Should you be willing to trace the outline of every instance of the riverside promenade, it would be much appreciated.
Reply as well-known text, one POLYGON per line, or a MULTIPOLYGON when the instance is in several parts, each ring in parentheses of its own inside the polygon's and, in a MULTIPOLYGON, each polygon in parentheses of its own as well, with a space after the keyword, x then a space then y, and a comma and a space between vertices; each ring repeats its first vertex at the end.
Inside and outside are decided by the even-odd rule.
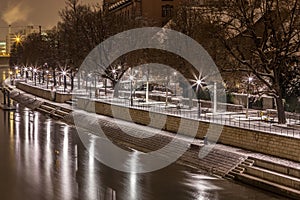
MULTIPOLYGON (((299 194, 299 176, 300 167, 299 163, 286 159, 282 159, 264 154, 221 144, 216 144, 206 157, 201 160, 198 156, 199 150, 205 145, 203 139, 193 139, 192 144, 187 152, 176 161, 178 163, 201 170, 204 172, 218 176, 235 179, 258 186, 289 197, 297 199, 299 194), (294 181, 291 187, 287 181, 291 179, 294 181), (269 178, 264 173, 269 173, 273 177, 269 178), (275 180, 282 179, 276 183, 275 180)), ((83 112, 86 117, 97 118, 98 122, 104 124, 106 136, 122 147, 127 149, 130 148, 145 152, 153 151, 162 147, 170 142, 175 134, 167 131, 161 131, 152 138, 145 140, 137 139, 124 133, 119 127, 120 124, 136 134, 150 134, 157 133, 157 129, 121 120, 111 118, 106 116, 93 114, 87 112, 83 112)), ((33 109, 39 110, 50 116, 57 117, 66 122, 72 124, 72 117, 73 113, 72 106, 67 104, 55 103, 45 99, 37 97, 31 94, 24 93, 23 91, 19 90, 12 86, 7 86, 12 88, 11 95, 13 99, 33 109), (54 110, 60 110, 57 114, 54 110)), ((185 136, 180 136, 183 142, 192 139, 185 136)), ((85 128, 89 129, 87 124, 85 128)))

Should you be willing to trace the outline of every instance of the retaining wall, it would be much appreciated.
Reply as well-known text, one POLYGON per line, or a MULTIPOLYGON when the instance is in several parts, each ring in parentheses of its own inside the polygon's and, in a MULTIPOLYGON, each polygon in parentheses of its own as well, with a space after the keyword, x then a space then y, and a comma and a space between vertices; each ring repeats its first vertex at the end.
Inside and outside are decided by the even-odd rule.
MULTIPOLYGON (((20 82, 21 83, 17 83, 16 86, 17 88, 33 95, 46 99, 51 100, 51 94, 50 90, 41 89, 41 88, 25 84, 20 82)), ((63 103, 72 99, 72 94, 68 94, 56 92, 56 95, 55 102, 62 103, 63 103)))
MULTIPOLYGON (((262 132, 253 130, 249 130, 236 127, 227 126, 223 126, 222 134, 221 134, 217 142, 224 144, 266 154, 276 156, 282 158, 300 162, 300 139, 280 135, 270 134, 266 132, 262 132)), ((162 128, 165 130, 173 132, 178 132, 180 123, 182 118, 176 116, 161 114, 159 113, 151 114, 147 111, 134 108, 127 108, 120 106, 97 101, 98 102, 91 101, 88 99, 80 98, 77 103, 78 108, 84 110, 95 113, 129 121, 131 116, 133 122, 144 125, 150 125, 156 128, 162 128), (151 123, 151 117, 159 120, 156 121, 160 121, 163 123, 151 123), (115 115, 112 114, 112 107, 115 115)), ((197 138, 204 138, 210 125, 220 129, 222 126, 213 123, 201 122, 191 119, 185 119, 185 121, 190 121, 190 123, 183 123, 187 126, 180 129, 180 133, 186 135, 191 135, 190 128, 193 123, 197 123, 197 138)), ((208 140, 216 136, 212 134, 208 136, 208 140)))

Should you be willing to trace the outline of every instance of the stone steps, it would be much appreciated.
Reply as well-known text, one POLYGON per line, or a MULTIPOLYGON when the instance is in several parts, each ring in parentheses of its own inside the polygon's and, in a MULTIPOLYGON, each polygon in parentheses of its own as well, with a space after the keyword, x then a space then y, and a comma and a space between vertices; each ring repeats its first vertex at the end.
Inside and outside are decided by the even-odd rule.
POLYGON ((234 168, 228 173, 227 178, 232 178, 257 187, 267 190, 295 199, 300 199, 300 169, 285 166, 278 163, 250 157, 245 160, 238 165, 234 168))
POLYGON ((59 119, 63 119, 65 116, 69 115, 70 111, 71 113, 72 111, 73 110, 62 107, 51 104, 47 102, 43 102, 37 109, 39 111, 47 114, 51 116, 52 117, 59 119))
POLYGON ((293 199, 300 199, 300 191, 296 189, 291 188, 283 185, 266 180, 258 177, 247 174, 240 174, 236 179, 242 182, 258 187, 275 193, 286 196, 293 199))
POLYGON ((270 170, 254 166, 253 166, 246 168, 246 169, 245 173, 251 175, 273 182, 278 183, 280 183, 285 186, 299 190, 300 190, 300 179, 295 177, 272 171, 270 170))

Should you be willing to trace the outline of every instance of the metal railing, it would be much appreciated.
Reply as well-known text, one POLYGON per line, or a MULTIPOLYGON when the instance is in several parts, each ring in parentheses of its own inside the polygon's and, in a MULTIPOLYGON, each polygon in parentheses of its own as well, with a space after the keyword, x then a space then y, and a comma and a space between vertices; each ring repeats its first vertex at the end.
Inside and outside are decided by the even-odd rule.
POLYGON ((215 114, 210 112, 209 113, 207 108, 201 109, 200 118, 198 115, 199 111, 197 107, 188 108, 187 106, 180 108, 175 105, 170 104, 166 106, 165 102, 151 102, 147 103, 141 102, 134 102, 133 106, 130 106, 130 100, 126 98, 122 99, 118 98, 95 98, 95 100, 130 108, 133 108, 158 113, 196 120, 210 123, 214 123, 229 126, 236 127, 244 129, 261 131, 262 132, 287 136, 289 137, 300 138, 300 115, 287 113, 287 119, 288 125, 281 125, 276 122, 276 118, 272 118, 264 116, 259 116, 259 111, 254 112, 250 112, 249 116, 250 117, 246 118, 244 113, 237 113, 233 112, 227 113, 219 113, 215 114))

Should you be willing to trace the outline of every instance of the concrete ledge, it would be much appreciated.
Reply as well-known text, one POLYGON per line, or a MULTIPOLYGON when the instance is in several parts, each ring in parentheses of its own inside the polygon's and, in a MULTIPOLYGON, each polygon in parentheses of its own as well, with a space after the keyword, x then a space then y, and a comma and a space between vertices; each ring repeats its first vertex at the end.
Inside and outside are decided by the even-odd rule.
MULTIPOLYGON (((268 161, 255 158, 255 166, 256 166, 267 169, 271 170, 275 172, 281 173, 283 174, 292 176, 300 179, 300 169, 293 168, 289 166, 289 167, 272 162, 268 162, 268 161)), ((251 156, 250 159, 252 159, 251 156)))
MULTIPOLYGON (((49 90, 42 89, 38 87, 33 86, 23 83, 17 83, 16 87, 19 89, 36 96, 46 99, 50 100, 52 99, 51 95, 51 91, 49 90)), ((62 103, 63 103, 72 99, 72 94, 68 94, 56 92, 56 95, 55 102, 62 103)))
POLYGON ((293 199, 300 199, 300 191, 295 189, 294 189, 271 182, 260 178, 245 174, 238 174, 237 176, 236 174, 236 179, 247 184, 248 184, 264 189, 274 193, 286 196, 293 199))
POLYGON ((299 190, 300 190, 300 179, 290 176, 279 173, 265 169, 253 166, 249 167, 247 167, 245 171, 246 174, 252 175, 259 178, 266 180, 282 185, 299 190))

